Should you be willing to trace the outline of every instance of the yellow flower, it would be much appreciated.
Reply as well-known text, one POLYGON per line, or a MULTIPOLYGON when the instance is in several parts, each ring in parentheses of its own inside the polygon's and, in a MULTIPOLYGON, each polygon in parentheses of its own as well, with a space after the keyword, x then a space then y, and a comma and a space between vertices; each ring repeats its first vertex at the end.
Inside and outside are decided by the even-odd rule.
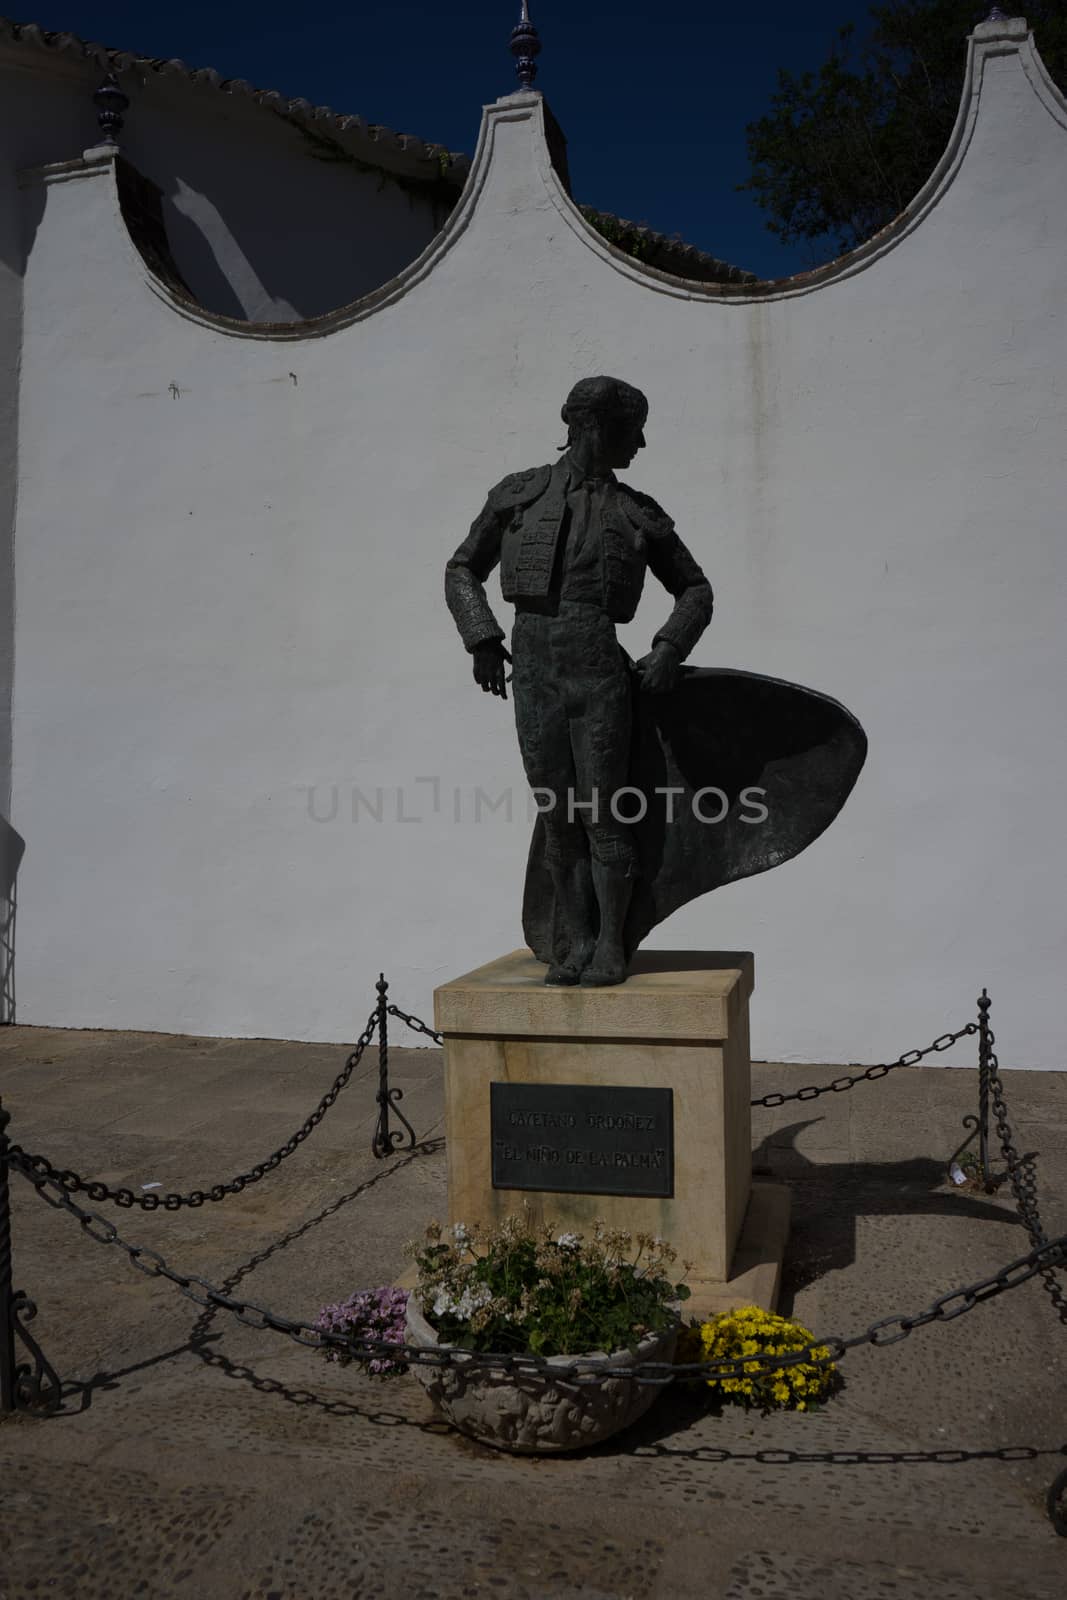
POLYGON ((829 1351, 825 1345, 813 1346, 813 1335, 802 1325, 756 1307, 743 1307, 683 1330, 677 1358, 681 1361, 733 1361, 741 1363, 740 1375, 707 1378, 708 1385, 722 1394, 762 1406, 764 1410, 782 1407, 804 1410, 833 1386, 837 1367, 828 1361, 829 1351), (760 1371, 763 1360, 798 1355, 805 1357, 788 1365, 760 1371))

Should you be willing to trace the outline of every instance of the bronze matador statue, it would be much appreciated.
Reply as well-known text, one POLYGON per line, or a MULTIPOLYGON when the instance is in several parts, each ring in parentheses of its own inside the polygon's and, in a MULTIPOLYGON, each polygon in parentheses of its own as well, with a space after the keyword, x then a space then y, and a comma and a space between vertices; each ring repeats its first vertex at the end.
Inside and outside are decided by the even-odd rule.
POLYGON ((614 477, 643 448, 648 405, 642 392, 617 379, 594 376, 575 384, 562 409, 569 444, 555 463, 508 476, 496 485, 446 569, 446 598, 483 690, 506 698, 506 664, 511 662, 516 724, 526 776, 539 804, 524 898, 524 931, 551 984, 615 985, 624 980, 629 957, 648 929, 679 905, 712 887, 784 861, 817 836, 841 806, 861 768, 867 744, 860 727, 845 709, 821 694, 752 674, 682 667, 712 616, 712 589, 660 505, 614 477), (633 664, 616 639, 615 628, 635 613, 649 569, 675 600, 647 655, 633 664), (517 610, 509 654, 483 585, 499 563, 502 596, 517 610))

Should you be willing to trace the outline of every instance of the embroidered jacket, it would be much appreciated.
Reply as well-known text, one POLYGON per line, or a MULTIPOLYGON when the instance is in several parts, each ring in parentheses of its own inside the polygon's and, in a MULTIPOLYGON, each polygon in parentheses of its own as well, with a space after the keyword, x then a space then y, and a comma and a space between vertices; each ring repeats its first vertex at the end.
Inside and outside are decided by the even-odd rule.
MULTIPOLYGON (((467 536, 445 568, 446 600, 467 649, 505 636, 485 596, 484 582, 499 562, 502 595, 506 601, 541 600, 549 596, 567 504, 572 465, 566 454, 553 464, 507 476, 493 488, 467 536)), ((697 562, 678 536, 671 518, 649 497, 617 481, 612 474, 601 491, 602 602, 608 617, 620 624, 634 618, 648 568, 675 599, 674 609, 653 640, 668 640, 685 658, 711 620, 713 592, 697 562)))

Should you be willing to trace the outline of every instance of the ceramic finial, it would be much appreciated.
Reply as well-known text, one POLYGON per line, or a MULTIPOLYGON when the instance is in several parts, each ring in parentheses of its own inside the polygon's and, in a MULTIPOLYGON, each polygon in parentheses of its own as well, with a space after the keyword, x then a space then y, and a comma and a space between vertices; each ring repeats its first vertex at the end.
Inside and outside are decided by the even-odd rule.
POLYGON ((537 74, 536 58, 542 48, 539 34, 530 19, 527 0, 522 0, 520 21, 512 31, 510 38, 510 49, 516 61, 516 74, 523 89, 527 90, 531 89, 537 74))

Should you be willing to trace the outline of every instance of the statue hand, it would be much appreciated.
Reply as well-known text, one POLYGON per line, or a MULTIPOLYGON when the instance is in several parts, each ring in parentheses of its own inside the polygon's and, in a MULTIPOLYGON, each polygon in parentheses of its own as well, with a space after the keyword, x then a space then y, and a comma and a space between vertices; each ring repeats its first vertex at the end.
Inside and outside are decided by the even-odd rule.
POLYGON ((475 680, 484 691, 507 698, 506 691, 505 662, 510 663, 512 659, 500 640, 492 639, 477 645, 473 651, 473 673, 475 680))
POLYGON ((661 693, 671 690, 675 685, 681 660, 679 651, 666 640, 659 640, 651 651, 636 663, 636 669, 639 675, 641 690, 651 693, 661 693))

